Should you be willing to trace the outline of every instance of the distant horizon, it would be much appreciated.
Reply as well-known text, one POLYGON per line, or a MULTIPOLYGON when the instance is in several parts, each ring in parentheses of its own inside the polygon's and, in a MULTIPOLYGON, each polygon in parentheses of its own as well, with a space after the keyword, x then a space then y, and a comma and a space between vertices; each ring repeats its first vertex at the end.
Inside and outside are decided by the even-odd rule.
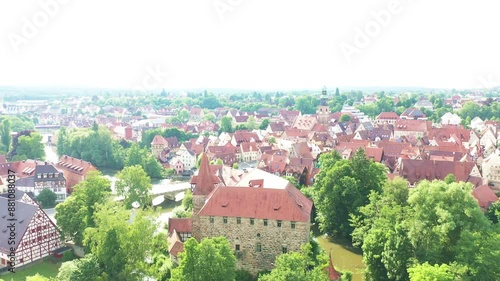
MULTIPOLYGON (((313 88, 257 88, 233 88, 229 87, 205 88, 166 88, 143 91, 143 93, 148 94, 155 93, 160 94, 164 89, 166 93, 177 92, 233 92, 237 93, 268 92, 314 92, 321 93, 323 87, 326 87, 328 93, 334 93, 337 87, 340 92, 355 91, 370 92, 390 91, 394 92, 415 91, 427 91, 431 92, 436 91, 489 91, 499 89, 500 87, 482 88, 436 88, 412 86, 334 86, 330 87, 322 85, 324 86, 313 88)), ((7 89, 15 90, 50 91, 103 91, 137 93, 138 90, 122 88, 89 87, 67 86, 29 86, 7 85, 0 85, 0 96, 7 89)))

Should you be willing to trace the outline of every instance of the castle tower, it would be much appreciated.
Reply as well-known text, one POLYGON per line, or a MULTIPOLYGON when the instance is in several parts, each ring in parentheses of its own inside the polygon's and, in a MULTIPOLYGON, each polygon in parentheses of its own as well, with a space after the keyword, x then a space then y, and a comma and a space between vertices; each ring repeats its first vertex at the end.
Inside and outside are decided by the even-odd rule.
POLYGON ((209 194, 213 191, 218 184, 219 184, 220 180, 217 176, 211 173, 209 161, 207 156, 204 152, 201 157, 200 165, 198 175, 193 177, 191 181, 192 185, 193 199, 193 213, 192 217, 193 221, 192 226, 192 236, 196 238, 199 242, 200 226, 198 213, 203 207, 209 194))

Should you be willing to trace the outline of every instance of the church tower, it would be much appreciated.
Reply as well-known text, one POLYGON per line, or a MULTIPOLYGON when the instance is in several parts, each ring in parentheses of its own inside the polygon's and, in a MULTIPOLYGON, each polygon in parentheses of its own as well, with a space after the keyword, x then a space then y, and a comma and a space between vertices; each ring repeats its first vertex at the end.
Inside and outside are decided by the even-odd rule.
POLYGON ((329 120, 330 110, 329 106, 328 105, 328 99, 327 90, 326 86, 322 88, 322 92, 320 98, 320 103, 316 112, 319 123, 323 125, 327 125, 329 120))

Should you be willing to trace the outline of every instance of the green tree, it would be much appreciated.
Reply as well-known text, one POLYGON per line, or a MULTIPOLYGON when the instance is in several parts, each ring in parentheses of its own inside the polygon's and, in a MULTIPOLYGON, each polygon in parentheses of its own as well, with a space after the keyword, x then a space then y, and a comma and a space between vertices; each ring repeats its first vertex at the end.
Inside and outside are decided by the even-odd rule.
POLYGON ((3 148, 3 151, 8 152, 10 149, 10 147, 12 139, 11 132, 12 134, 11 124, 9 120, 10 119, 4 119, 1 124, 0 129, 0 141, 3 148))
POLYGON ((156 234, 157 226, 150 217, 154 217, 151 211, 138 210, 128 211, 123 208, 123 205, 115 203, 108 203, 99 207, 95 215, 96 227, 86 228, 85 235, 84 244, 97 259, 100 267, 104 272, 103 276, 109 280, 129 280, 134 281, 143 280, 145 274, 150 271, 150 265, 147 261, 147 257, 153 256, 164 251, 166 244, 157 244, 166 238, 161 234, 156 234))
POLYGON ((347 122, 351 121, 351 116, 348 114, 343 114, 340 119, 340 122, 347 122))
POLYGON ((320 229, 325 233, 346 238, 350 238, 353 228, 349 221, 350 216, 359 214, 359 207, 366 205, 371 191, 380 192, 383 184, 386 179, 386 172, 384 167, 380 164, 367 159, 364 150, 358 149, 351 160, 342 160, 336 151, 330 155, 321 156, 320 160, 321 166, 321 170, 314 185, 315 191, 315 200, 319 214, 320 229))
POLYGON ((67 261, 62 263, 60 268, 59 268, 57 276, 56 275, 57 280, 62 281, 72 281, 71 277, 78 268, 77 265, 78 260, 75 260, 71 261, 67 261))
POLYGON ((36 198, 38 202, 40 202, 42 206, 42 208, 52 208, 54 207, 56 202, 57 196, 53 191, 47 188, 44 188, 39 194, 36 198))
POLYGON ((20 136, 18 139, 18 144, 15 151, 16 155, 23 156, 29 159, 34 159, 43 160, 45 157, 45 153, 44 146, 42 142, 42 136, 37 133, 33 132, 28 136, 20 136))
POLYGON ((257 128, 258 128, 256 120, 257 119, 253 116, 249 116, 246 123, 246 126, 248 130, 253 130, 257 128))
POLYGON ((182 201, 182 205, 186 211, 191 211, 193 207, 193 196, 190 190, 189 189, 185 191, 184 197, 182 201))
POLYGON ((500 221, 500 202, 498 201, 490 205, 486 213, 487 218, 493 223, 496 224, 500 221))
POLYGON ((327 264, 322 264, 316 267, 313 261, 312 261, 308 252, 311 247, 304 247, 302 252, 292 252, 280 255, 276 259, 275 264, 275 268, 268 274, 263 275, 259 277, 258 281, 279 281, 283 280, 290 281, 329 281, 325 269, 327 264))
POLYGON ((236 276, 236 259, 228 240, 224 237, 205 238, 199 243, 193 238, 188 239, 184 245, 184 252, 179 254, 179 267, 172 269, 172 281, 234 281, 236 276))
POLYGON ((454 174, 448 174, 444 179, 444 181, 448 184, 450 184, 456 182, 456 178, 454 174))
POLYGON ((461 182, 448 184, 444 181, 422 182, 408 194, 405 180, 397 179, 386 184, 381 194, 374 192, 370 195, 370 204, 360 208, 360 216, 353 216, 351 222, 356 228, 353 234, 353 239, 358 245, 362 244, 364 262, 367 268, 365 272, 367 280, 409 280, 412 273, 416 281, 421 274, 441 274, 448 264, 455 280, 497 280, 500 276, 500 271, 492 261, 500 259, 499 229, 493 226, 486 218, 471 194, 472 185, 461 182), (424 263, 443 266, 432 268, 424 263), (414 268, 409 273, 407 268, 414 268))
POLYGON ((239 169, 239 167, 238 163, 233 163, 232 168, 235 169, 239 169))
POLYGON ((408 280, 407 266, 409 265, 412 255, 410 243, 405 230, 404 221, 407 211, 407 201, 409 194, 407 185, 407 181, 400 178, 385 182, 381 193, 373 191, 370 195, 370 203, 360 208, 360 216, 352 215, 351 222, 355 229, 352 234, 354 244, 358 246, 362 245, 363 253, 363 260, 366 266, 365 274, 366 280, 408 280))
POLYGON ((56 143, 57 150, 57 154, 61 156, 66 152, 65 148, 65 144, 67 141, 67 134, 66 127, 62 127, 58 130, 57 135, 57 145, 56 143))
POLYGON ((85 180, 74 186, 74 191, 71 196, 61 203, 56 206, 56 212, 55 216, 58 226, 61 230, 63 235, 67 238, 71 239, 78 245, 82 245, 84 231, 88 227, 94 227, 95 225, 94 216, 97 205, 106 202, 111 191, 111 182, 99 172, 91 171, 88 174, 85 180))
POLYGON ((266 119, 263 119, 259 126, 259 129, 262 130, 266 130, 270 123, 270 120, 268 118, 264 118, 266 119))
POLYGON ((221 132, 233 132, 232 119, 232 118, 228 116, 223 116, 221 120, 221 124, 220 128, 221 132))
POLYGON ((127 208, 131 208, 133 202, 138 202, 141 207, 148 206, 151 204, 151 196, 150 192, 152 188, 151 181, 150 177, 146 173, 142 167, 138 165, 126 167, 116 175, 117 179, 116 184, 116 188, 117 192, 120 196, 124 196, 124 203, 127 208))
POLYGON ((450 266, 445 264, 437 265, 433 266, 426 262, 426 263, 414 266, 408 269, 411 281, 452 281, 457 280, 453 273, 451 273, 450 266))
POLYGON ((103 281, 105 280, 102 276, 103 271, 99 266, 98 260, 97 260, 96 256, 90 253, 91 254, 87 254, 82 258, 76 261, 77 266, 76 270, 72 272, 71 277, 69 280, 74 281, 103 281))
POLYGON ((145 170, 149 177, 154 178, 162 178, 165 172, 163 167, 147 148, 143 147, 142 149, 138 144, 133 144, 126 152, 126 156, 124 162, 125 167, 139 165, 145 170))

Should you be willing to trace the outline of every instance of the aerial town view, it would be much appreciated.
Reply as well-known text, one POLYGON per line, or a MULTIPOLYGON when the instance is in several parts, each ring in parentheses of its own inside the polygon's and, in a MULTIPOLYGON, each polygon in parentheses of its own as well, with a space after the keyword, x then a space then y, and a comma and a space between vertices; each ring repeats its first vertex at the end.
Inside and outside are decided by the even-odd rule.
POLYGON ((500 54, 498 5, 494 0, 462 1, 442 0, 303 1, 293 0, 257 1, 231 0, 185 1, 177 0, 118 1, 36 0, 0 2, 0 192, 0 281, 462 281, 500 281, 500 54))

